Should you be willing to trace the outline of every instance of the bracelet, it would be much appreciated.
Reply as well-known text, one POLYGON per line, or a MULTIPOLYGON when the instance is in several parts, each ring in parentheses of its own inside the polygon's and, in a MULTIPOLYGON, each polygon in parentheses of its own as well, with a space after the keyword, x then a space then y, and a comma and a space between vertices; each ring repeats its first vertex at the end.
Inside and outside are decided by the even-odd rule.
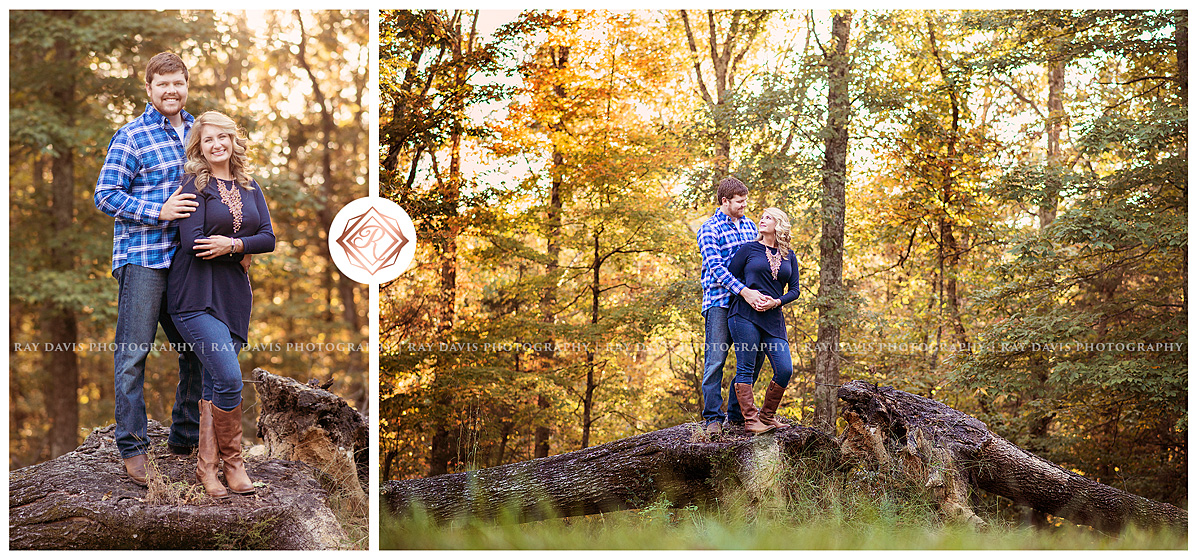
POLYGON ((232 238, 230 240, 230 254, 236 253, 236 240, 232 238))

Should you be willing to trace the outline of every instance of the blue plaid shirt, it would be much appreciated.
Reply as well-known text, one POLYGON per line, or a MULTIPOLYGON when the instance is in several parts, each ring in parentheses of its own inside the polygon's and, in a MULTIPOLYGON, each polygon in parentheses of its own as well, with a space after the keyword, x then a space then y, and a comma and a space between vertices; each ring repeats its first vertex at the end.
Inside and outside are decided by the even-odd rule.
MULTIPOLYGON (((158 217, 165 202, 180 183, 186 158, 182 138, 178 138, 168 119, 147 103, 145 111, 140 117, 121 128, 112 139, 95 189, 94 202, 97 208, 115 219, 112 270, 129 263, 155 269, 169 268, 178 241, 178 227, 172 222, 160 222, 158 217)), ((190 130, 194 118, 184 110, 183 115, 185 134, 190 130)))
POLYGON ((758 227, 754 221, 746 217, 736 221, 717 209, 713 216, 704 222, 697 233, 697 241, 703 261, 701 273, 701 283, 703 291, 702 312, 712 307, 728 307, 731 296, 739 293, 745 286, 730 273, 727 266, 741 244, 755 240, 758 235, 758 227))

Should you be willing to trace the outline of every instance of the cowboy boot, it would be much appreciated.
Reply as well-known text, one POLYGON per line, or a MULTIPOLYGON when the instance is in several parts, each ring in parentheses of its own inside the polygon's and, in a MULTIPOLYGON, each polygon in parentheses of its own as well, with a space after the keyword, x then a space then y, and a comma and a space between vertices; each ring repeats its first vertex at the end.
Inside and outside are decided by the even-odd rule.
POLYGON ((215 408, 211 401, 199 400, 199 406, 201 415, 199 425, 199 436, 196 473, 198 481, 204 486, 207 495, 214 498, 229 498, 229 493, 218 477, 218 466, 220 455, 213 420, 213 412, 215 408))
POLYGON ((759 419, 759 412, 754 403, 752 385, 744 383, 735 383, 734 385, 737 399, 743 416, 745 420, 744 426, 746 430, 756 435, 763 434, 776 428, 774 426, 765 424, 759 419))
POLYGON ((765 424, 773 426, 776 428, 784 428, 788 425, 783 423, 776 417, 775 413, 783 397, 785 388, 771 380, 766 392, 763 406, 759 412, 759 419, 765 424))
POLYGON ((251 480, 245 470, 242 455, 242 409, 240 404, 231 411, 224 411, 210 403, 217 444, 219 449, 226 481, 231 491, 241 494, 255 493, 255 489, 251 480))
POLYGON ((127 458, 123 459, 124 466, 127 474, 135 483, 141 486, 148 486, 147 478, 146 459, 146 454, 140 454, 127 458))

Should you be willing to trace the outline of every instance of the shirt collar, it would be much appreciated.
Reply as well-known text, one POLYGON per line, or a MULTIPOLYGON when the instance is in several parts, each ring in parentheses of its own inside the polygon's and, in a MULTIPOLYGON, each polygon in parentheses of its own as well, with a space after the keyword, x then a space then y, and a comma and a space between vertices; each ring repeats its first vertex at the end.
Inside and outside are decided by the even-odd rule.
MULTIPOLYGON (((146 102, 145 117, 152 123, 160 124, 165 127, 172 127, 168 119, 155 109, 152 103, 146 102)), ((185 110, 181 111, 185 128, 190 126, 194 121, 194 117, 185 110)))
POLYGON ((741 220, 745 220, 745 216, 736 221, 735 222, 734 218, 726 214, 718 207, 714 213, 714 217, 720 216, 724 218, 728 223, 736 225, 741 223, 741 220))

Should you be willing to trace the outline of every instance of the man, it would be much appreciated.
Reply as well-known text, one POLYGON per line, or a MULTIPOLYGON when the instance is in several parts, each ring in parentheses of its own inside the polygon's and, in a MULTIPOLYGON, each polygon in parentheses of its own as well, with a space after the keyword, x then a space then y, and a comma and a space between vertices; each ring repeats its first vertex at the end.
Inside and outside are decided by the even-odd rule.
MULTIPOLYGON (((194 118, 183 109, 188 94, 188 71, 182 60, 173 53, 159 53, 149 61, 145 76, 149 101, 142 116, 121 128, 113 137, 95 189, 94 202, 98 209, 115 218, 112 271, 118 283, 118 312, 114 357, 116 441, 128 475, 138 484, 146 486, 147 420, 143 390, 146 357, 154 343, 159 323, 172 344, 183 345, 183 340, 166 311, 166 276, 180 237, 173 221, 190 215, 197 207, 194 194, 181 194, 180 184, 186 159, 183 142, 194 118)), ((179 378, 168 445, 172 454, 190 454, 198 444, 202 365, 195 354, 180 347, 179 378)))
MULTIPOLYGON (((757 238, 758 228, 755 222, 744 217, 749 189, 740 181, 732 176, 719 181, 717 189, 717 200, 721 207, 698 229, 697 240, 702 259, 701 281, 703 292, 702 315, 705 321, 705 358, 702 382, 702 392, 704 403, 703 416, 706 434, 710 437, 719 435, 725 414, 721 413, 723 369, 732 341, 727 321, 730 298, 737 294, 756 307, 768 305, 770 298, 738 281, 728 270, 728 264, 740 246, 757 238)), ((743 423, 743 418, 734 394, 731 390, 727 407, 730 423, 743 423)), ((763 363, 761 353, 755 366, 756 376, 763 363)))

